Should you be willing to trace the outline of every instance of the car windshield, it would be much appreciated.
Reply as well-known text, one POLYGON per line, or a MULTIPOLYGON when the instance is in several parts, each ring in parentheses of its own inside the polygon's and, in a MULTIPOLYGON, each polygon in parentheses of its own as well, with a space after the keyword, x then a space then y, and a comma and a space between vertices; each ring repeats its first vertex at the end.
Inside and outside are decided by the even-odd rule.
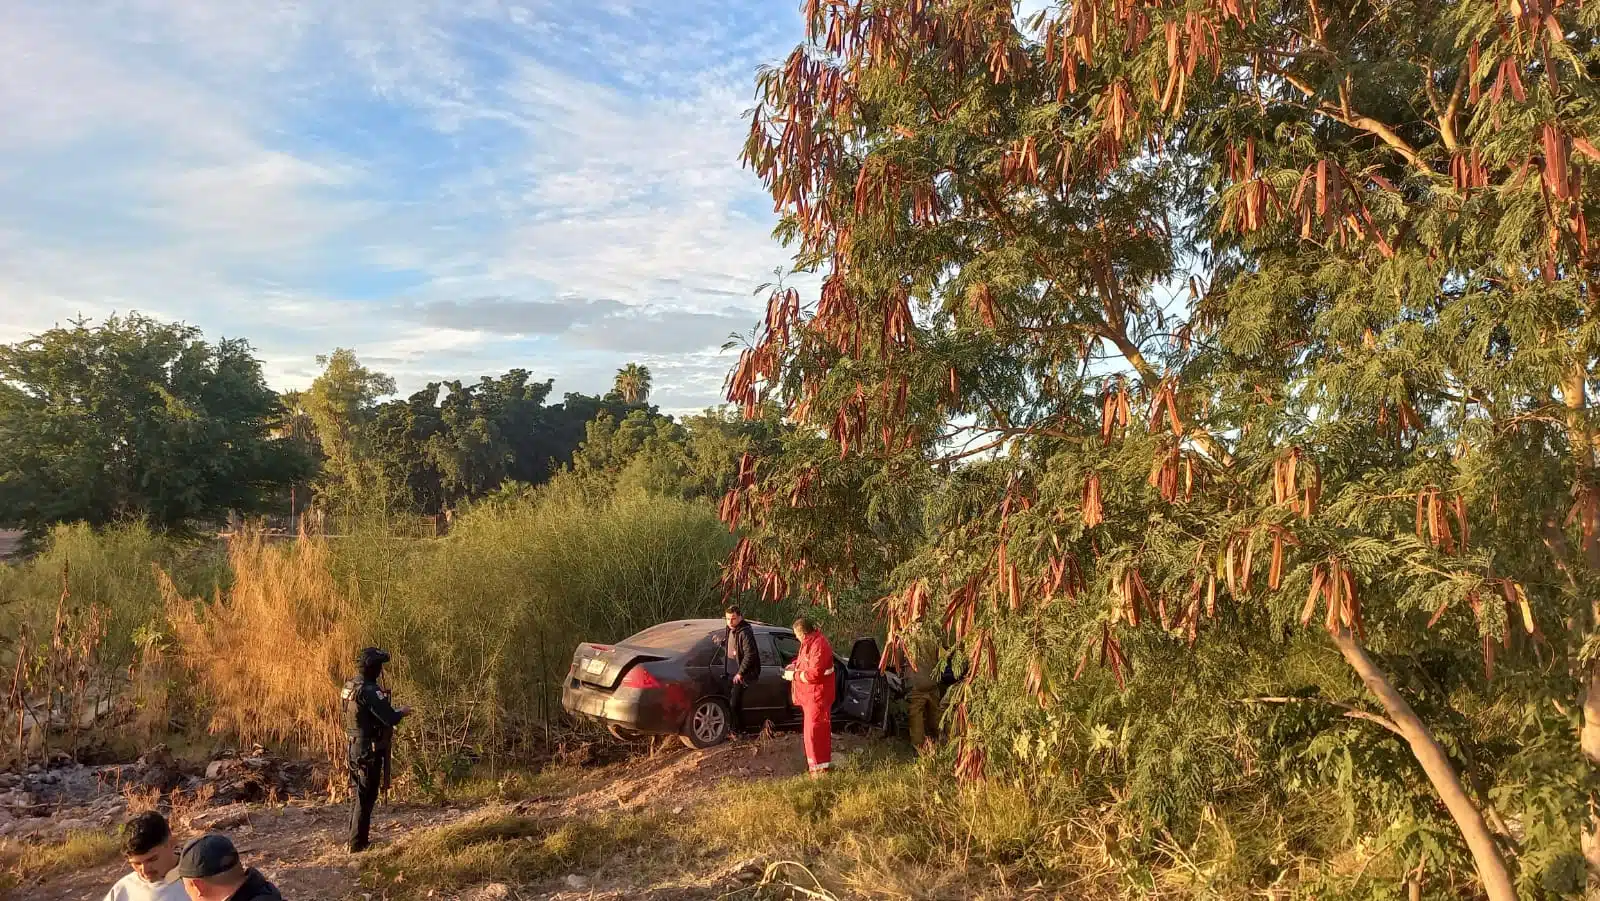
POLYGON ((632 647, 679 652, 686 652, 707 637, 708 631, 700 624, 677 622, 658 625, 640 632, 626 639, 622 644, 632 647))

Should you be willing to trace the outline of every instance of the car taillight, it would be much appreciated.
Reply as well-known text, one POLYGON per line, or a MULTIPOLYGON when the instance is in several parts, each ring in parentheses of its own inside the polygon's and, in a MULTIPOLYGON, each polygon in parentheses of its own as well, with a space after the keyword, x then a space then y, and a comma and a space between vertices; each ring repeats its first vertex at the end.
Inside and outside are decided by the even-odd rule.
POLYGON ((641 667, 634 667, 626 675, 620 684, 624 687, 640 689, 660 688, 663 684, 650 673, 641 667))

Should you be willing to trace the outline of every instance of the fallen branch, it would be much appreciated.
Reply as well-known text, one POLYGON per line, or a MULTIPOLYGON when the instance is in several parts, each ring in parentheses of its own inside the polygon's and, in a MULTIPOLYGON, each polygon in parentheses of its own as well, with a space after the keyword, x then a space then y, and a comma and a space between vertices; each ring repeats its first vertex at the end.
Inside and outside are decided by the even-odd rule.
POLYGON ((1316 697, 1260 697, 1256 698, 1244 699, 1243 703, 1270 704, 1315 703, 1333 707, 1344 711, 1343 715, 1350 718, 1371 722, 1403 738, 1403 733, 1394 722, 1380 715, 1343 703, 1316 697))
POLYGON ((718 901, 725 901, 748 892, 753 893, 759 898, 764 889, 771 887, 778 887, 817 901, 840 901, 837 897, 827 890, 813 872, 799 861, 781 860, 769 864, 765 869, 762 879, 753 886, 720 896, 718 901), (806 888, 789 881, 779 879, 778 874, 786 867, 798 869, 810 880, 814 888, 806 888))

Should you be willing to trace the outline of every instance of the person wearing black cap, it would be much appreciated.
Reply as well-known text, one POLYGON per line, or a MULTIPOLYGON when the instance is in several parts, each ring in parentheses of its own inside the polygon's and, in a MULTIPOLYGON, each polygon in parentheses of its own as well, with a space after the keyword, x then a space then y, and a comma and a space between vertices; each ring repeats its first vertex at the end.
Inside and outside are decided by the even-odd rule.
POLYGON ((179 857, 178 872, 191 901, 283 901, 278 889, 256 869, 244 867, 232 842, 221 834, 207 834, 194 839, 185 845, 179 857))
POLYGON ((348 770, 353 802, 348 849, 353 853, 363 852, 368 846, 372 810, 381 789, 388 781, 388 768, 394 729, 411 710, 407 707, 393 707, 389 693, 378 684, 382 669, 391 657, 381 649, 368 647, 356 659, 361 674, 346 683, 341 694, 346 716, 349 745, 348 770))

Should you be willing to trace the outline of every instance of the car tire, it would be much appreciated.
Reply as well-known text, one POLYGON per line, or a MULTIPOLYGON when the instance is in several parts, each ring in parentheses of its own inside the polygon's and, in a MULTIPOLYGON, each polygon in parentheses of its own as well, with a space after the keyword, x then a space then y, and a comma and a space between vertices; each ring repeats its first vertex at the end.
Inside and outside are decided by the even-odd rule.
POLYGON ((726 741, 730 732, 731 712, 726 702, 718 698, 705 698, 696 703, 690 712, 680 738, 687 747, 697 750, 704 750, 726 741))

